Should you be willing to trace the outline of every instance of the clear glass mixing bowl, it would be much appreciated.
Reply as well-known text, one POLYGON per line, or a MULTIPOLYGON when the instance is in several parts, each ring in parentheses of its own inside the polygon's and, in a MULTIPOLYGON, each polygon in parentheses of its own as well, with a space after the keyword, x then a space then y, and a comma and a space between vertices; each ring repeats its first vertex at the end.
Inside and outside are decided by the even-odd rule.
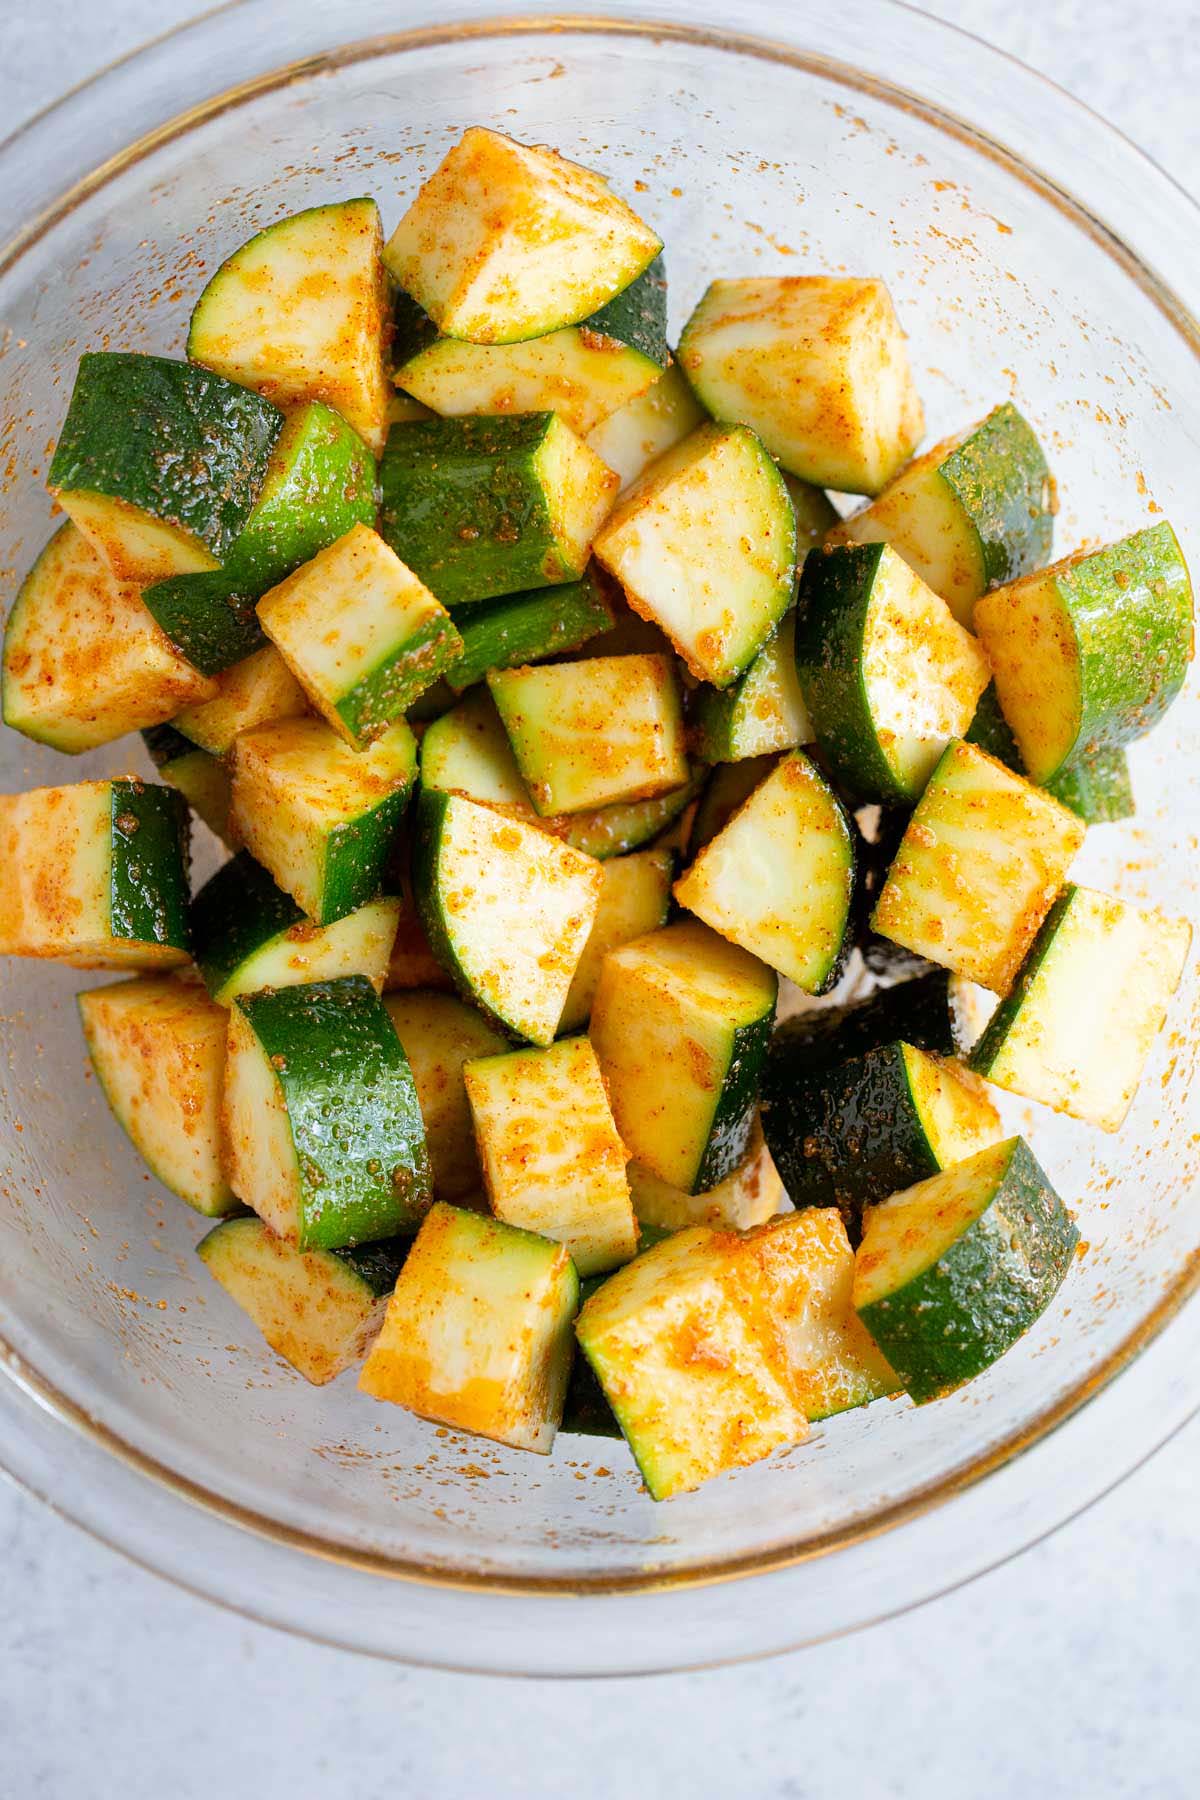
MULTIPOLYGON (((1078 1215, 1087 1248, 1042 1324, 981 1382, 925 1410, 889 1402, 821 1426, 803 1449, 659 1507, 648 1501, 620 1444, 564 1436, 549 1461, 450 1435, 357 1395, 352 1379, 313 1391, 265 1351, 192 1255, 201 1224, 143 1173, 87 1072, 69 970, 8 961, 0 970, 0 1367, 0 1462, 64 1512, 154 1568, 248 1613, 342 1644, 449 1666, 554 1673, 665 1668, 757 1654, 851 1628, 933 1594, 1010 1554, 1093 1498, 1157 1445, 1200 1401, 1200 1303, 1192 1301, 1200 1242, 1197 988, 1194 964, 1124 1134, 1115 1140, 1025 1107, 1012 1110, 1078 1215)), ((933 435, 1014 394, 1049 444, 1061 486, 1060 547, 1118 535, 1167 513, 1200 568, 1196 487, 1198 218, 1183 194, 1104 124, 1024 68, 925 16, 873 0, 792 9, 746 0, 722 8, 658 1, 654 24, 600 5, 586 18, 492 19, 470 0, 445 0, 438 25, 412 30, 385 0, 250 0, 174 33, 65 99, 0 151, 0 205, 8 214, 0 271, 0 558, 10 586, 47 535, 51 513, 41 482, 79 351, 105 345, 178 353, 190 304, 219 258, 270 217, 323 198, 372 191, 390 223, 466 122, 485 122, 602 167, 665 236, 676 329, 712 273, 849 269, 885 276, 905 321, 933 435)), ((1086 879, 1196 915, 1198 712, 1194 691, 1134 755, 1138 819, 1094 832, 1080 863, 1086 879)), ((3 789, 146 767, 130 742, 75 763, 3 733, 3 789)))

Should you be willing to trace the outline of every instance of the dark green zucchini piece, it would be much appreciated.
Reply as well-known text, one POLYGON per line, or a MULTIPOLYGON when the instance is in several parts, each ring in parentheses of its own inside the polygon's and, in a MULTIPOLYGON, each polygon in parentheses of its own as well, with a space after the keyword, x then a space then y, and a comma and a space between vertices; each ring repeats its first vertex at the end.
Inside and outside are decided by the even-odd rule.
POLYGON ((168 724, 144 730, 142 737, 148 753, 162 779, 181 793, 193 811, 214 834, 227 844, 232 840, 229 826, 230 780, 227 766, 221 758, 199 747, 168 724))
POLYGON ((958 980, 947 970, 937 968, 843 1005, 814 1008, 792 1016, 777 1027, 763 1075, 763 1107, 786 1097, 797 1078, 808 1071, 826 1068, 899 1040, 935 1055, 951 1058, 965 1047, 958 980))
POLYGON ((1102 746, 1081 754, 1072 764, 1046 783, 1046 791, 1090 825, 1122 821, 1135 815, 1136 806, 1128 760, 1124 748, 1117 746, 1102 746))
POLYGON ((483 679, 489 671, 520 667, 578 649, 590 639, 613 626, 613 614, 592 572, 578 581, 504 596, 460 609, 454 618, 463 644, 462 652, 445 674, 450 688, 458 694, 483 679))

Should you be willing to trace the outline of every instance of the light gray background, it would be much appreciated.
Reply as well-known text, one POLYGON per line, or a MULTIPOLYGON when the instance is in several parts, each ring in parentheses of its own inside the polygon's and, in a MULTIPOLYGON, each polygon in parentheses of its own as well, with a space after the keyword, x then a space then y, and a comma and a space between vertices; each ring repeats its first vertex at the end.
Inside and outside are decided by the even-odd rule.
MULTIPOLYGON (((130 1566, 20 1494, 0 1484, 0 1796, 12 1800, 306 1800, 347 1794, 358 1800, 536 1800, 569 1792, 579 1800, 729 1796, 798 1800, 816 1796, 1052 1800, 1168 1800, 1200 1793, 1200 1422, 1085 1516, 1011 1565, 906 1618, 830 1646, 742 1669, 634 1682, 545 1684, 408 1672, 292 1640, 212 1609, 130 1566)), ((1054 77, 1135 138, 1193 191, 1200 189, 1200 110, 1195 99, 1197 0, 944 0, 929 6, 1054 77)), ((0 73, 0 134, 113 56, 194 13, 188 0, 121 0, 82 9, 76 0, 0 0, 6 30, 0 73)), ((396 20, 437 10, 400 2, 396 20)))

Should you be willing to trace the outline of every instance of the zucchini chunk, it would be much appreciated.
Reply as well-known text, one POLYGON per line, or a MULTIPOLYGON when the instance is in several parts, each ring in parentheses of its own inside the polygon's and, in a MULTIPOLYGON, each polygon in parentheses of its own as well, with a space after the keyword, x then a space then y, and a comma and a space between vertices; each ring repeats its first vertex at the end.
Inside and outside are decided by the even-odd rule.
POLYGON ((886 286, 877 279, 809 275, 719 280, 711 283, 685 326, 679 345, 679 362, 701 401, 715 419, 750 426, 785 469, 811 483, 851 493, 877 494, 908 460, 923 431, 923 413, 910 372, 904 337, 886 286))
POLYGON ((390 326, 387 279, 381 259, 384 241, 375 200, 358 198, 314 207, 276 221, 246 242, 222 263, 201 294, 191 317, 187 347, 189 358, 283 406, 320 400, 339 412, 377 455, 386 436, 389 393, 385 355, 390 326))
MULTIPOLYGON (((600 1436, 620 1440, 624 1437, 598 1379, 577 1343, 573 1355, 560 1431, 589 1436, 600 1436)), ((608 1280, 608 1275, 597 1275, 581 1279, 579 1289, 581 1305, 608 1280)))
POLYGON ((980 1080, 961 1065, 939 1059, 903 1041, 892 1041, 830 1066, 807 1067, 781 1054, 769 1062, 763 1090, 763 1127, 769 1149, 794 1207, 838 1207, 852 1237, 856 1242, 862 1208, 968 1157, 1001 1137, 1000 1119, 980 1080))
POLYGON ((1193 650, 1192 590, 1187 568, 1172 528, 1164 521, 1094 553, 1074 556, 984 596, 976 606, 976 627, 994 669, 997 695, 1030 779, 1042 786, 1075 766, 1089 750, 1121 746, 1147 733, 1161 718, 1182 687, 1193 650))
POLYGON ((658 457, 691 434, 707 417, 678 365, 674 362, 644 393, 628 401, 585 435, 588 445, 618 476, 624 493, 658 457))
POLYGON ((626 1177, 626 1151, 617 1132, 596 1053, 587 1037, 570 1037, 544 1048, 515 1050, 466 1062, 463 1071, 487 1191, 495 1217, 566 1245, 580 1276, 606 1271, 630 1260, 637 1253, 638 1233, 626 1177))
POLYGON ((1046 791, 1090 825, 1117 822, 1135 815, 1136 807, 1128 761, 1124 749, 1118 746, 1102 746, 1085 752, 1046 784, 1046 791))
POLYGON ((445 992, 418 991, 388 995, 384 1002, 408 1057, 425 1126, 436 1197, 461 1204, 484 1186, 463 1071, 470 1059, 496 1055, 509 1049, 508 1040, 473 1007, 445 992))
POLYGON ((452 979, 436 960, 419 917, 410 881, 407 877, 399 884, 400 918, 384 985, 385 992, 427 989, 450 992, 454 989, 452 979))
POLYGON ((590 571, 580 581, 503 596, 459 610, 455 620, 463 645, 460 656, 446 672, 446 680, 454 693, 461 693, 483 679, 489 671, 519 667, 572 651, 613 626, 613 612, 590 571))
POLYGON ((707 1191, 691 1194, 672 1186, 636 1161, 628 1165, 629 1191, 640 1227, 650 1226, 668 1234, 700 1224, 719 1229, 744 1230, 762 1223, 783 1209, 788 1199, 764 1140, 761 1125, 756 1118, 744 1156, 728 1176, 707 1191))
POLYGON ((595 920, 601 881, 600 867, 589 857, 532 826, 461 797, 424 789, 420 796, 414 857, 414 884, 422 922, 435 953, 465 994, 502 1026, 534 1044, 551 1044, 574 973, 595 920))
POLYGON ((1053 480, 1037 437, 1013 404, 1004 403, 959 437, 947 439, 911 463, 875 502, 842 522, 834 534, 837 541, 856 543, 889 542, 932 589, 946 601, 959 622, 970 628, 975 601, 991 587, 1012 580, 1042 566, 1051 554, 1055 500, 1053 480))
POLYGON ((726 1178, 744 1158, 753 1132, 759 1077, 772 1030, 777 992, 777 976, 757 959, 696 921, 684 920, 644 936, 605 957, 592 1004, 590 1035, 607 1083, 618 1130, 629 1156, 675 1187, 691 1194, 711 1189, 726 1178))
POLYGON ((763 1077, 763 1103, 765 1109, 776 1096, 783 1100, 800 1074, 827 1068, 899 1040, 936 1056, 953 1057, 964 1048, 966 1006, 961 981, 946 969, 930 968, 928 972, 879 989, 865 997, 842 1005, 810 1009, 786 1019, 774 1034, 763 1077))
POLYGON ((271 1349, 313 1385, 323 1385, 362 1360, 383 1323, 388 1299, 411 1243, 407 1238, 394 1238, 356 1248, 302 1251, 276 1235, 257 1217, 238 1217, 214 1228, 196 1248, 210 1273, 257 1327, 271 1349))
POLYGON ((958 741, 948 745, 908 825, 870 920, 875 930, 899 944, 1002 995, 1008 991, 1046 913, 1060 891, 1087 829, 1079 817, 975 746, 958 741))
POLYGON ((697 1226, 664 1239, 605 1282, 585 1303, 575 1324, 578 1341, 620 1424, 651 1497, 659 1501, 692 1490, 719 1473, 756 1462, 778 1448, 803 1442, 809 1424, 793 1393, 785 1346, 768 1308, 766 1290, 755 1260, 744 1255, 740 1237, 697 1226))
POLYGON ((839 801, 807 756, 797 751, 785 756, 702 851, 672 889, 678 903, 809 993, 822 993, 835 984, 847 944, 856 869, 853 829, 839 801))
POLYGON ((428 316, 408 294, 397 295, 392 349, 396 383, 441 416, 553 411, 582 438, 610 415, 645 392, 660 377, 669 360, 666 338, 666 280, 658 257, 628 287, 586 320, 529 340, 506 344, 474 343, 440 335, 428 316))
POLYGON ((545 147, 528 146, 487 128, 471 126, 425 182, 387 244, 384 261, 395 280, 429 314, 440 332, 478 344, 497 345, 538 338, 586 319, 632 284, 662 251, 661 241, 611 189, 602 177, 545 147))
POLYGON ((265 640, 255 609, 257 599, 357 523, 372 525, 375 517, 375 462, 359 435, 331 408, 312 400, 290 411, 272 450, 265 479, 252 513, 219 571, 179 575, 147 588, 144 602, 167 635, 198 669, 212 675, 254 652, 265 640))
POLYGON ((541 821, 542 825, 582 852, 600 861, 625 854, 651 842, 657 843, 682 817, 698 791, 701 776, 697 770, 678 788, 654 798, 614 804, 591 811, 541 821))
POLYGON ((1087 888, 1069 885, 1048 913, 1011 991, 996 1010, 971 1058, 971 1066, 997 1085, 1114 1133, 1124 1122, 1188 955, 1192 935, 1189 923, 1087 888))
POLYGON ((856 1259, 853 1294, 856 1312, 916 1403, 923 1405, 978 1375, 1005 1353, 1044 1312, 1067 1274, 1080 1235, 1024 1140, 1013 1136, 869 1209, 856 1259))
POLYGON ((718 835, 738 809, 780 760, 777 755, 765 754, 726 764, 720 764, 709 772, 701 792, 687 841, 687 852, 693 857, 718 835))
POLYGON ((399 720, 364 752, 354 752, 319 719, 294 718, 275 721, 239 736, 233 748, 231 821, 238 838, 314 923, 323 927, 352 913, 378 893, 416 775, 417 745, 405 720, 399 720))
POLYGON ((391 427, 380 469, 382 536, 447 608, 580 578, 594 537, 611 508, 618 479, 555 414, 545 411, 512 417, 473 417, 398 424, 391 427))
POLYGON ((965 741, 976 745, 1017 774, 1023 775, 1027 773, 1013 734, 1002 712, 994 680, 988 684, 980 697, 975 715, 968 730, 964 735, 965 741))
POLYGON ((54 959, 81 968, 170 968, 188 961, 187 921, 189 829, 187 806, 174 789, 133 779, 88 782, 0 796, 0 954, 54 959))
POLYGON ((798 677, 795 656, 795 614, 787 613, 744 672, 726 690, 702 689, 694 705, 693 730, 696 754, 706 763, 734 762, 796 748, 813 741, 813 730, 798 677))
POLYGON ((301 1250, 341 1248, 415 1230, 432 1200, 430 1162, 414 1081, 404 1050, 380 998, 364 975, 350 976, 236 996, 229 1010, 224 1115, 229 1180, 234 1192, 278 1234, 301 1250))
POLYGON ((669 850, 653 848, 603 862, 599 903, 594 923, 574 974, 558 1025, 559 1034, 574 1031, 587 1024, 604 957, 613 950, 665 925, 669 908, 674 858, 669 850))
POLYGON ((816 1422, 896 1393, 903 1385, 855 1312, 853 1301, 855 1255, 837 1209, 812 1207, 769 1221, 751 1232, 744 1242, 744 1254, 756 1258, 762 1271, 769 1309, 786 1345, 791 1386, 809 1422, 816 1422))
POLYGON ((305 693, 274 647, 269 643, 214 677, 215 694, 210 698, 181 710, 171 722, 177 732, 201 749, 216 757, 227 756, 239 735, 277 720, 297 718, 307 712, 305 693))
POLYGON ((219 1216, 238 1205, 223 1171, 220 1115, 226 1052, 226 1015, 197 984, 172 977, 139 977, 79 993, 77 1001, 89 1056, 112 1113, 150 1169, 171 1191, 202 1215, 219 1216))
POLYGON ((339 736, 358 751, 368 748, 454 663, 463 645, 447 611, 370 526, 357 524, 273 588, 258 602, 258 620, 313 704, 339 736))
POLYGON ((681 706, 673 659, 662 655, 603 657, 489 673, 488 684, 530 798, 540 815, 573 814, 611 804, 654 798, 683 786, 689 776, 681 706))
POLYGON ((796 521, 798 562, 802 562, 804 552, 823 544, 829 532, 840 523, 840 516, 823 489, 802 480, 785 470, 784 479, 791 500, 796 521))
POLYGON ((888 544, 841 546, 807 557, 802 573, 796 617, 795 664, 816 740, 841 786, 859 801, 910 804, 919 797, 948 742, 967 733, 990 677, 989 662, 974 637, 957 622, 948 606, 888 544))
POLYGON ((199 748, 170 725, 162 725, 143 731, 142 738, 150 757, 162 779, 181 793, 194 813, 228 847, 233 848, 229 824, 230 782, 227 766, 222 760, 199 748))
POLYGON ((52 495, 108 563, 117 579, 144 586, 173 575, 216 568, 228 553, 249 518, 265 478, 270 453, 283 425, 283 415, 268 401, 192 364, 142 354, 103 352, 83 355, 47 480, 52 495))
POLYGON ((400 899, 378 898, 328 926, 316 926, 248 852, 241 851, 216 871, 193 898, 190 914, 192 954, 213 1000, 226 1007, 240 994, 335 978, 349 974, 362 974, 380 991, 386 975, 400 914, 400 899))
POLYGON ((0 710, 4 722, 27 737, 73 755, 105 745, 134 730, 161 725, 183 706, 211 698, 216 687, 181 655, 144 606, 135 585, 115 579, 104 559, 73 524, 61 526, 22 583, 5 628, 0 710))
POLYGON ((723 689, 748 666, 792 602, 796 550, 795 515, 781 475, 757 438, 748 429, 710 424, 702 426, 652 465, 603 525, 593 547, 598 561, 621 583, 631 608, 663 629, 696 678, 723 689))
POLYGON ((360 1390, 451 1428, 475 1433, 517 1448, 549 1454, 562 1414, 572 1355, 572 1322, 578 1302, 579 1280, 565 1247, 501 1221, 437 1202, 424 1220, 389 1301, 385 1321, 359 1378, 360 1390))

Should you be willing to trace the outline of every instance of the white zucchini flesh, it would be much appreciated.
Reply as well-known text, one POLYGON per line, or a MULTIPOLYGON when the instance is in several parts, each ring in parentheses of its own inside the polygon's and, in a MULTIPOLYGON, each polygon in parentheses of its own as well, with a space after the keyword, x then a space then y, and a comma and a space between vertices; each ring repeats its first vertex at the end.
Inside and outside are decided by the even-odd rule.
POLYGON ((625 404, 587 434, 587 443, 620 478, 622 494, 639 479, 652 463, 703 424, 707 416, 676 363, 671 365, 645 392, 625 404))
POLYGON ((602 882, 595 921, 575 971, 558 1026, 559 1034, 575 1030, 586 1024, 606 954, 664 925, 668 911, 674 858, 669 850, 651 849, 609 859, 602 864, 602 882))
POLYGON ((225 1081, 222 1108, 222 1123, 228 1179, 233 1192, 256 1212, 277 1236, 295 1242, 298 1230, 300 1172, 288 1111, 279 1079, 250 1024, 236 1004, 228 1014, 225 1081))
POLYGON ((635 1212, 640 1223, 671 1233, 699 1224, 734 1230, 745 1230, 761 1224, 788 1207, 787 1196, 763 1138, 761 1124, 756 1120, 746 1154, 731 1174, 713 1188, 693 1195, 671 1185, 637 1162, 629 1163, 628 1178, 635 1212))
POLYGON ((437 1198, 459 1203, 480 1188, 482 1177, 463 1072, 465 1064, 474 1058, 499 1054, 507 1048, 507 1041, 476 1009, 450 994, 425 990, 389 994, 384 1002, 408 1058, 425 1129, 437 1198))

